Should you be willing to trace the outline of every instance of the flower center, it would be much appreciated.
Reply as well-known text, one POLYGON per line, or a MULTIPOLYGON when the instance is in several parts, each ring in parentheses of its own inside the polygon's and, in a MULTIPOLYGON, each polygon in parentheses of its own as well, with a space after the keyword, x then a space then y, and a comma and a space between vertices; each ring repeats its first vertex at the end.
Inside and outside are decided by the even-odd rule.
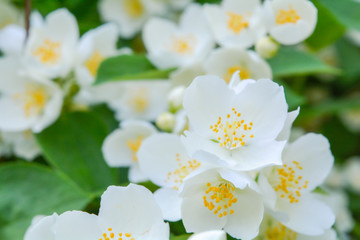
POLYGON ((131 233, 118 233, 118 235, 114 235, 116 234, 112 231, 112 228, 108 228, 108 233, 103 233, 102 237, 98 239, 101 240, 114 240, 112 239, 121 240, 136 240, 132 235, 131 233))
POLYGON ((127 147, 131 150, 132 156, 132 160, 137 163, 138 159, 136 155, 139 149, 144 138, 144 137, 140 135, 135 139, 130 139, 126 141, 126 143, 127 147))
POLYGON ((26 117, 31 117, 31 116, 40 114, 43 110, 49 97, 44 88, 43 87, 31 84, 27 84, 24 92, 14 94, 13 96, 16 101, 19 101, 23 108, 26 117))
POLYGON ((251 74, 248 68, 244 66, 238 65, 233 66, 229 67, 227 72, 223 77, 226 82, 229 83, 233 75, 236 71, 240 71, 239 75, 241 80, 248 79, 252 78, 251 77, 251 74))
POLYGON ((293 161, 290 167, 284 163, 283 167, 276 169, 278 177, 277 183, 274 189, 280 196, 282 198, 287 198, 290 203, 298 203, 301 196, 301 190, 307 188, 309 181, 302 179, 304 178, 300 175, 296 173, 303 170, 302 166, 297 161, 293 161))
POLYGON ((179 37, 173 37, 171 50, 175 52, 183 55, 192 54, 194 51, 193 47, 196 43, 196 40, 193 35, 187 35, 189 36, 179 37))
POLYGON ((140 0, 124 0, 124 5, 126 13, 127 12, 130 17, 137 18, 143 15, 144 9, 144 8, 140 0))
POLYGON ((92 76, 96 76, 98 69, 101 63, 104 59, 104 57, 97 51, 95 51, 92 55, 85 63, 85 65, 89 71, 92 76))
POLYGON ((237 198, 235 198, 233 194, 235 190, 235 189, 234 185, 228 182, 221 182, 223 183, 219 183, 212 185, 211 183, 207 183, 207 187, 208 187, 204 194, 203 199, 204 206, 220 218, 227 215, 229 210, 229 214, 233 214, 235 212, 234 211, 231 206, 237 202, 237 198))
POLYGON ((197 161, 195 159, 186 161, 182 161, 178 152, 176 155, 176 160, 178 164, 178 168, 173 171, 174 172, 169 172, 167 177, 166 182, 171 181, 175 184, 173 187, 175 190, 179 190, 179 188, 182 184, 183 183, 183 179, 188 176, 191 172, 197 169, 201 164, 197 161))
POLYGON ((219 117, 217 122, 209 128, 215 133, 217 137, 214 141, 218 142, 221 147, 226 147, 229 151, 235 149, 245 145, 246 143, 245 141, 250 138, 253 138, 255 135, 247 133, 252 130, 253 124, 251 121, 249 124, 245 123, 245 120, 241 118, 241 113, 237 112, 233 107, 231 114, 227 114, 225 119, 219 117))
POLYGON ((274 226, 270 227, 266 230, 265 236, 265 240, 296 240, 297 237, 297 233, 287 228, 283 225, 280 223, 279 223, 274 226))
POLYGON ((237 14, 230 12, 227 13, 227 14, 229 18, 228 21, 228 28, 230 29, 236 34, 240 33, 243 29, 247 28, 249 24, 245 19, 243 15, 237 14))
POLYGON ((295 24, 299 19, 300 21, 300 17, 297 13, 296 10, 293 9, 291 5, 289 10, 286 10, 280 9, 276 17, 276 23, 281 25, 282 24, 291 23, 295 24))
POLYGON ((60 50, 61 44, 57 42, 54 42, 49 39, 45 39, 42 45, 39 47, 33 52, 34 56, 38 57, 41 62, 45 64, 49 64, 51 65, 55 64, 59 61, 60 55, 60 50))
POLYGON ((147 89, 141 89, 132 94, 130 99, 129 99, 128 103, 136 112, 141 113, 145 111, 148 106, 148 92, 145 90, 147 89))

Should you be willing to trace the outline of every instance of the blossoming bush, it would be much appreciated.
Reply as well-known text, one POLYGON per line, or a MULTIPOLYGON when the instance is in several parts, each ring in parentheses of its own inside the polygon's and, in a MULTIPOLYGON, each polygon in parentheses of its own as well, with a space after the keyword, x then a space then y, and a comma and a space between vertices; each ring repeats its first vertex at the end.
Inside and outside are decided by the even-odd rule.
POLYGON ((22 7, 29 13, 29 0, 24 7, 22 0, 0 2, 0 240, 218 240, 233 239, 252 240, 327 240, 360 238, 359 176, 360 120, 360 40, 360 2, 353 0, 334 1, 320 0, 195 0, 161 0, 33 1, 31 14, 22 14, 22 7))

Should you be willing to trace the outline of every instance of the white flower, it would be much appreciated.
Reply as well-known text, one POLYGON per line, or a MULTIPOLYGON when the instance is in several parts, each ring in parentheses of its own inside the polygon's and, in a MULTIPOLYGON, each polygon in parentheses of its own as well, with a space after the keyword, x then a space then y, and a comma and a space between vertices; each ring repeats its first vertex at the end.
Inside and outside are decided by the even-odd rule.
POLYGON ((260 196, 256 191, 256 183, 251 180, 246 174, 223 169, 214 169, 199 173, 185 180, 181 194, 182 198, 181 211, 183 222, 187 232, 199 232, 211 230, 222 229, 233 237, 245 240, 253 239, 258 233, 260 224, 263 217, 264 207, 260 196))
POLYGON ((126 38, 131 38, 137 33, 138 33, 148 18, 154 15, 163 13, 166 8, 165 3, 155 0, 101 0, 98 6, 100 15, 102 20, 116 23, 118 26, 119 33, 121 37, 126 38))
POLYGON ((14 25, 10 25, 0 30, 0 49, 5 55, 20 56, 22 52, 26 33, 24 28, 14 25))
POLYGON ((224 231, 220 230, 211 230, 213 231, 208 231, 195 234, 194 234, 187 240, 226 240, 226 234, 224 231))
POLYGON ((284 164, 282 166, 270 167, 263 172, 259 178, 259 183, 264 194, 264 200, 273 212, 277 213, 275 217, 285 226, 299 233, 309 235, 321 235, 326 230, 331 227, 335 219, 331 209, 322 202, 316 199, 311 192, 313 190, 322 183, 330 172, 334 159, 331 153, 327 139, 321 135, 309 133, 290 144, 284 150, 282 156, 284 164))
POLYGON ((30 161, 32 160, 39 155, 40 155, 41 151, 32 132, 29 130, 21 132, 2 132, 2 134, 3 140, 10 144, 11 144, 14 154, 19 157, 23 158, 26 160, 30 161))
POLYGON ((345 179, 347 183, 353 191, 360 193, 360 174, 359 176, 360 168, 360 157, 352 157, 346 161, 346 164, 344 169, 344 173, 345 179))
POLYGON ((171 221, 177 221, 181 219, 181 214, 180 210, 181 200, 178 193, 182 186, 183 180, 190 174, 201 167, 203 165, 197 160, 189 157, 178 135, 162 133, 153 135, 145 140, 141 146, 138 153, 139 163, 141 171, 154 183, 162 188, 155 192, 155 196, 163 213, 164 218, 171 221))
POLYGON ((29 36, 25 46, 24 57, 24 65, 31 70, 39 72, 46 76, 51 78, 60 77, 64 77, 69 73, 73 66, 74 62, 76 45, 79 33, 77 23, 75 18, 67 9, 59 9, 49 14, 44 21, 31 25, 29 36))
POLYGON ((341 169, 338 165, 334 165, 325 181, 325 185, 332 188, 341 188, 345 186, 346 184, 346 177, 344 172, 342 168, 341 169))
MULTIPOLYGON (((169 81, 165 80, 137 80, 135 81, 129 81, 121 82, 117 85, 122 88, 121 92, 118 92, 117 95, 107 101, 109 104, 110 108, 114 110, 116 114, 116 118, 119 120, 134 119, 139 119, 153 121, 157 118, 157 116, 166 110, 168 106, 167 101, 167 97, 170 87, 169 81)), ((107 95, 107 92, 102 93, 107 95)))
POLYGON ((262 18, 262 9, 260 0, 224 0, 220 6, 216 5, 205 5, 205 13, 216 40, 222 47, 231 47, 248 48, 255 44, 258 39, 265 35, 265 29, 262 18))
POLYGON ((62 106, 63 96, 61 89, 54 83, 39 76, 36 77, 19 73, 19 65, 16 59, 9 58, 0 59, 0 72, 7 77, 0 78, 0 90, 1 94, 0 99, 0 128, 4 131, 24 131, 30 129, 36 133, 41 132, 42 130, 50 125, 59 117, 62 106))
POLYGON ((149 54, 149 58, 155 66, 162 69, 185 66, 205 58, 209 52, 214 47, 214 43, 203 14, 201 6, 193 4, 187 8, 181 17, 179 26, 169 20, 158 18, 153 18, 148 21, 144 27, 143 34, 143 40, 146 48, 149 54))
POLYGON ((256 52, 262 57, 265 58, 270 58, 274 57, 277 53, 280 47, 279 43, 275 42, 273 39, 268 36, 264 36, 266 37, 263 37, 256 42, 255 47, 256 52))
POLYGON ((144 187, 132 184, 126 187, 120 187, 110 186, 103 194, 101 198, 100 208, 98 216, 79 211, 69 211, 59 215, 54 214, 34 222, 27 231, 25 235, 24 240, 94 240, 120 239, 127 240, 169 240, 169 228, 168 224, 164 223, 161 214, 161 212, 151 192, 144 187))
POLYGON ((228 83, 229 83, 233 75, 236 71, 240 71, 239 75, 241 80, 248 79, 252 79, 256 80, 264 78, 272 79, 272 74, 270 66, 259 56, 253 51, 248 51, 237 48, 219 48, 212 52, 208 59, 204 63, 204 68, 207 74, 217 75, 222 78, 228 83))
POLYGON ((315 236, 311 236, 298 233, 288 228, 272 217, 268 214, 265 214, 263 221, 260 227, 260 231, 259 235, 254 239, 257 240, 293 240, 336 240, 336 234, 334 230, 330 229, 326 230, 324 234, 319 235, 315 236))
POLYGON ((227 166, 245 171, 251 170, 274 164, 281 165, 281 155, 285 142, 280 142, 275 140, 284 126, 285 121, 287 117, 287 105, 285 100, 283 88, 270 80, 247 81, 241 81, 241 85, 242 89, 237 93, 227 85, 223 79, 213 76, 202 76, 195 79, 185 92, 184 103, 184 108, 189 118, 191 132, 186 132, 186 138, 184 138, 184 142, 191 156, 200 150, 211 153, 218 156, 227 166))
POLYGON ((185 88, 184 86, 176 86, 178 87, 174 87, 170 92, 168 96, 168 100, 170 105, 170 109, 176 112, 178 110, 182 109, 183 107, 183 100, 184 96, 185 88))
POLYGON ((203 63, 202 61, 198 61, 196 62, 191 64, 177 69, 170 74, 170 80, 173 86, 182 86, 186 87, 190 85, 195 78, 202 75, 205 75, 205 71, 203 68, 203 63))
POLYGON ((317 10, 311 1, 305 0, 266 0, 264 4, 265 14, 266 18, 266 22, 268 29, 270 35, 277 41, 282 44, 286 45, 290 45, 299 43, 303 41, 311 35, 315 28, 317 21, 317 10))
POLYGON ((7 157, 11 155, 12 151, 11 144, 4 140, 2 136, 2 132, 0 130, 0 157, 7 157))
POLYGON ((351 132, 358 133, 360 132, 360 110, 358 109, 348 109, 350 110, 345 110, 340 113, 339 116, 342 121, 344 124, 351 132))
POLYGON ((114 167, 130 167, 129 174, 129 180, 132 182, 137 182, 146 181, 147 179, 144 175, 139 168, 138 157, 138 151, 143 141, 152 134, 156 133, 156 129, 150 123, 143 121, 129 120, 121 123, 121 127, 113 132, 108 136, 106 138, 103 143, 102 150, 105 160, 109 166, 114 167))
POLYGON ((113 24, 105 24, 101 26, 86 33, 81 37, 78 47, 78 53, 76 66, 75 71, 77 80, 80 85, 85 87, 89 86, 93 83, 100 65, 103 60, 111 56, 113 56, 117 54, 116 45, 118 36, 117 27, 113 24))

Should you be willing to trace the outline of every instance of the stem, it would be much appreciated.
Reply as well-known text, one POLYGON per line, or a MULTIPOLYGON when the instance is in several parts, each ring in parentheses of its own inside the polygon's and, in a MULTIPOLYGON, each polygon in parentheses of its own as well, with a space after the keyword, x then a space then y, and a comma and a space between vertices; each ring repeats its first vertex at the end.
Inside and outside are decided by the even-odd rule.
POLYGON ((25 6, 25 22, 26 34, 26 38, 27 38, 29 34, 30 25, 30 21, 31 5, 31 0, 24 0, 25 6))

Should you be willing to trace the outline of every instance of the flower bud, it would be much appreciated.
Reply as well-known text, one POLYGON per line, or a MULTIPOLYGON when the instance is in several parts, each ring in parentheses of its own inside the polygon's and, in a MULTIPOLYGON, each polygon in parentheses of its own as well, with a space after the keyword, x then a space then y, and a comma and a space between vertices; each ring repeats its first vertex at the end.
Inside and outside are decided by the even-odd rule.
POLYGON ((173 112, 175 112, 183 108, 183 100, 185 88, 184 86, 178 86, 171 90, 168 96, 168 100, 170 105, 170 110, 173 112))
POLYGON ((256 52, 262 57, 265 58, 270 58, 274 57, 277 53, 279 49, 279 43, 278 43, 268 36, 265 36, 256 42, 255 47, 256 52))
POLYGON ((157 117, 156 122, 156 126, 160 129, 164 131, 171 132, 173 129, 175 125, 176 121, 175 116, 169 112, 164 112, 157 117))

